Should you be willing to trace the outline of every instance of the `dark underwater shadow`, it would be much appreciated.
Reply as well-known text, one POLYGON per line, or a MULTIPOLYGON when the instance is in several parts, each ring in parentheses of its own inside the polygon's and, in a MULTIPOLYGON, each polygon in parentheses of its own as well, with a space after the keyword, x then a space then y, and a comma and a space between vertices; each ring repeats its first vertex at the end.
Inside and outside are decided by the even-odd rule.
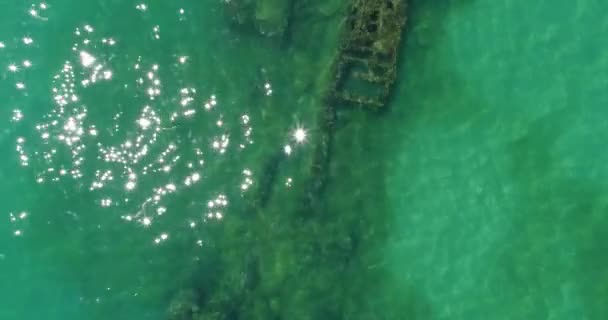
MULTIPOLYGON (((602 309, 600 299, 608 294, 608 288, 597 284, 597 279, 606 279, 608 275, 597 266, 606 262, 600 252, 606 248, 605 242, 597 240, 606 234, 606 219, 597 213, 606 211, 605 185, 573 178, 562 172, 552 151, 563 130, 571 125, 571 121, 558 111, 530 123, 525 134, 515 141, 506 142, 503 156, 509 159, 510 166, 507 170, 518 196, 517 211, 513 213, 513 226, 507 226, 509 243, 496 249, 498 258, 494 265, 487 265, 492 275, 488 281, 494 286, 504 286, 504 291, 514 295, 500 302, 503 308, 511 310, 515 314, 497 314, 496 318, 544 318, 552 311, 547 305, 545 292, 560 292, 565 279, 575 280, 573 274, 580 278, 573 293, 581 297, 587 316, 591 318, 601 317, 602 309), (563 260, 562 253, 572 254, 570 259, 563 260), (558 237, 562 237, 561 243, 554 240, 558 237), (577 229, 586 230, 583 235, 577 229)), ((460 81, 458 76, 451 68, 448 61, 437 59, 437 45, 442 42, 447 27, 442 23, 452 12, 456 12, 475 1, 426 1, 419 0, 411 2, 405 43, 401 54, 400 77, 397 84, 391 108, 379 116, 398 118, 392 124, 382 126, 386 136, 399 120, 403 127, 414 127, 441 122, 439 129, 455 127, 483 111, 485 103, 460 81)), ((386 148, 402 148, 408 144, 395 142, 386 148)), ((403 139, 407 141, 409 134, 404 132, 403 139)), ((500 200, 506 200, 504 196, 496 195, 500 200)))
MULTIPOLYGON (((338 180, 348 181, 341 186, 342 192, 350 195, 350 201, 337 210, 355 212, 358 217, 354 229, 360 238, 358 277, 362 276, 365 290, 359 291, 359 297, 379 296, 376 308, 360 309, 361 314, 368 314, 367 319, 434 319, 435 311, 422 289, 407 281, 404 274, 396 274, 387 261, 385 251, 389 240, 402 230, 395 230, 394 226, 399 215, 408 215, 407 211, 398 213, 391 205, 387 189, 388 168, 395 160, 407 145, 409 126, 412 130, 429 120, 421 115, 437 114, 438 119, 448 117, 453 119, 453 126, 457 126, 482 109, 484 104, 458 78, 447 61, 438 60, 438 51, 445 37, 447 18, 472 4, 475 0, 449 1, 418 1, 409 1, 407 20, 399 56, 398 76, 389 105, 379 112, 340 110, 340 123, 336 136, 335 147, 344 149, 335 153, 332 168, 332 185, 335 189, 338 180), (458 101, 459 111, 450 106, 449 101, 458 101), (365 164, 367 173, 362 174, 358 164, 365 164)), ((408 190, 401 190, 402 195, 408 194, 408 190)))
MULTIPOLYGON (((591 172, 598 172, 592 167, 586 168, 585 172, 576 174, 576 166, 572 163, 565 165, 568 160, 559 158, 555 152, 560 139, 576 121, 564 115, 565 109, 559 109, 530 122, 524 135, 510 143, 507 148, 511 159, 510 173, 521 197, 519 212, 513 215, 514 227, 510 228, 508 237, 512 242, 500 249, 497 276, 509 283, 522 299, 519 304, 527 302, 536 306, 517 316, 532 317, 543 317, 555 311, 545 301, 547 292, 569 291, 570 312, 575 312, 591 319, 599 318, 607 312, 601 300, 608 294, 608 287, 602 284, 608 277, 608 271, 598 266, 606 264, 605 252, 607 248, 604 238, 608 231, 608 220, 604 213, 608 208, 606 197, 606 185, 598 180, 584 179, 591 172)), ((580 143, 592 144, 593 136, 580 143)))
MULTIPOLYGON (((452 72, 448 61, 436 61, 436 52, 445 36, 446 24, 448 17, 473 4, 477 0, 410 0, 407 7, 408 13, 404 33, 402 37, 402 43, 399 54, 398 76, 394 88, 391 102, 385 112, 398 107, 394 101, 397 96, 403 95, 410 104, 406 106, 412 115, 416 111, 409 108, 417 106, 417 102, 406 98, 414 96, 419 88, 411 85, 430 87, 439 90, 445 88, 459 85, 452 76, 452 72)), ((462 95, 469 94, 468 90, 463 90, 462 95)))
MULTIPOLYGON (((347 107, 339 108, 337 128, 334 137, 329 183, 324 196, 326 209, 325 224, 334 223, 339 226, 331 234, 347 233, 352 245, 343 271, 335 270, 345 275, 332 286, 344 289, 341 313, 345 319, 433 319, 433 308, 419 289, 391 273, 384 257, 388 239, 395 230, 391 229, 397 213, 392 210, 386 189, 387 167, 404 144, 393 136, 395 132, 403 132, 403 128, 416 123, 419 113, 430 111, 422 108, 444 107, 443 101, 454 99, 470 102, 458 105, 477 106, 481 105, 466 88, 460 86, 447 62, 434 60, 436 56, 434 52, 445 35, 445 19, 473 1, 411 1, 408 10, 408 18, 400 54, 399 77, 396 83, 391 103, 379 112, 347 107), (425 96, 425 104, 420 103, 417 98, 432 92, 432 96, 425 96)), ((462 119, 466 119, 468 110, 461 110, 462 119)), ((452 115, 456 110, 449 110, 452 115)))

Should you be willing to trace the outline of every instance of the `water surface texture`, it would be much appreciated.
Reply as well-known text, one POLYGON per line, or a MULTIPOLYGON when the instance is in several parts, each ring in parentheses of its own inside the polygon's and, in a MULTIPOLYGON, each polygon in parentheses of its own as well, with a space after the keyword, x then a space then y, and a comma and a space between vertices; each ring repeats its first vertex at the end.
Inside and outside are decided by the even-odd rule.
POLYGON ((49 2, 3 1, 0 21, 0 319, 167 319, 171 302, 196 291, 197 320, 219 313, 230 319, 348 320, 557 319, 605 319, 608 314, 608 154, 605 147, 608 136, 608 31, 607 3, 594 0, 411 0, 409 4, 407 27, 400 54, 399 77, 392 101, 383 112, 339 107, 327 177, 311 177, 317 138, 324 133, 318 123, 347 1, 294 1, 287 29, 280 35, 238 24, 223 0, 186 1, 58 0, 49 2), (327 185, 318 194, 309 189, 310 180, 327 179, 327 185))

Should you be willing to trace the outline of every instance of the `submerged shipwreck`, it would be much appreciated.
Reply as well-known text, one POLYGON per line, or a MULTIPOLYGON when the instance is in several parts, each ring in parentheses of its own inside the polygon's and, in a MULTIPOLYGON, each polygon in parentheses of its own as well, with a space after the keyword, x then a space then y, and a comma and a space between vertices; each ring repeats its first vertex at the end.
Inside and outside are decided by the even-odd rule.
MULTIPOLYGON (((401 36, 406 17, 406 0, 352 0, 348 10, 343 28, 342 37, 335 63, 334 80, 328 91, 332 104, 357 104, 377 108, 384 106, 388 101, 391 89, 396 79, 397 57, 401 40, 401 36)), ((233 23, 267 36, 282 36, 287 32, 294 5, 293 0, 225 0, 226 12, 233 23)))
MULTIPOLYGON (((317 212, 317 205, 321 201, 327 181, 337 109, 358 106, 372 110, 380 110, 387 105, 397 76, 397 59, 406 17, 406 0, 351 0, 343 24, 339 47, 332 66, 329 84, 320 100, 318 124, 313 147, 312 164, 303 192, 302 203, 299 207, 303 214, 297 215, 303 219, 316 219, 310 212, 317 212)), ((246 319, 312 319, 319 318, 309 315, 285 315, 275 295, 279 295, 281 283, 276 280, 269 284, 264 283, 264 277, 259 274, 261 266, 266 263, 254 254, 249 254, 241 266, 232 266, 211 289, 200 290, 200 284, 175 295, 169 309, 169 320, 246 319), (254 293, 262 292, 260 297, 254 297, 254 293)), ((240 25, 254 28, 258 33, 269 36, 283 35, 288 30, 293 0, 225 0, 226 8, 233 22, 240 25)), ((335 250, 351 252, 356 245, 349 235, 336 235, 334 240, 326 240, 322 243, 314 243, 309 247, 329 251, 335 250)), ((253 199, 252 210, 259 212, 265 208, 271 193, 264 189, 272 188, 272 178, 267 183, 262 183, 257 194, 259 199, 253 199)), ((254 252, 265 245, 254 237, 248 251, 254 252)), ((271 169, 278 165, 278 154, 269 161, 271 169)), ((319 291, 314 284, 310 294, 319 291)), ((293 256, 298 252, 286 256, 297 262, 293 256)))
POLYGON ((306 195, 307 199, 303 208, 308 209, 316 203, 315 198, 321 195, 327 180, 334 126, 336 121, 336 109, 351 106, 361 106, 374 110, 378 110, 387 105, 389 101, 391 90, 396 80, 398 51, 401 43, 401 37, 406 19, 406 0, 352 0, 347 13, 340 40, 339 51, 334 61, 330 84, 326 91, 318 121, 319 133, 315 144, 313 164, 310 176, 309 190, 306 195))

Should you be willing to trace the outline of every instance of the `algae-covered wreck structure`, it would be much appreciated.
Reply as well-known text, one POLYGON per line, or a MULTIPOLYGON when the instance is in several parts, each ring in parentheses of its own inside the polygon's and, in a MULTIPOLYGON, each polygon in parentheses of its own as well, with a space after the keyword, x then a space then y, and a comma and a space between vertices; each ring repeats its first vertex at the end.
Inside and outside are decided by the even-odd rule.
POLYGON ((329 93, 332 99, 330 103, 338 104, 345 103, 353 103, 378 108, 384 106, 388 101, 391 89, 396 79, 397 58, 402 32, 406 17, 406 0, 353 0, 344 27, 344 32, 336 62, 335 79, 329 93))
POLYGON ((319 132, 316 140, 310 177, 308 197, 308 204, 315 202, 315 197, 322 193, 327 180, 337 109, 352 106, 361 106, 376 110, 380 109, 388 104, 392 88, 396 80, 398 53, 406 17, 407 0, 352 0, 347 13, 340 40, 339 50, 334 61, 330 82, 323 99, 318 121, 319 132))
MULTIPOLYGON (((334 81, 328 92, 334 104, 357 104, 376 108, 384 106, 388 101, 391 89, 396 79, 397 56, 401 40, 401 36, 406 17, 406 0, 352 0, 347 13, 334 73, 334 81)), ((233 23, 267 36, 284 36, 288 30, 296 0, 225 0, 226 13, 233 23)))

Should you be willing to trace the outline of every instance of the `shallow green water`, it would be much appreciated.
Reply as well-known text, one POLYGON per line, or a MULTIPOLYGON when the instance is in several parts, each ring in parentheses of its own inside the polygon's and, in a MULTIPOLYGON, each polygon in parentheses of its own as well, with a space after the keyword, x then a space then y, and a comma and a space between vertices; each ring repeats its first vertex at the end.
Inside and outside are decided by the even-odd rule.
POLYGON ((408 29, 401 53, 400 77, 391 106, 383 113, 340 110, 326 191, 316 206, 301 209, 318 129, 315 119, 336 45, 343 2, 309 1, 295 12, 288 37, 266 37, 228 23, 220 0, 162 2, 98 1, 5 5, 0 17, 0 195, 0 319, 165 319, 170 300, 182 289, 197 289, 202 310, 229 310, 245 319, 604 319, 608 312, 608 260, 606 256, 608 229, 608 154, 603 146, 608 139, 608 76, 606 3, 592 0, 565 1, 411 0, 408 29), (301 143, 295 133, 306 133, 301 143))

